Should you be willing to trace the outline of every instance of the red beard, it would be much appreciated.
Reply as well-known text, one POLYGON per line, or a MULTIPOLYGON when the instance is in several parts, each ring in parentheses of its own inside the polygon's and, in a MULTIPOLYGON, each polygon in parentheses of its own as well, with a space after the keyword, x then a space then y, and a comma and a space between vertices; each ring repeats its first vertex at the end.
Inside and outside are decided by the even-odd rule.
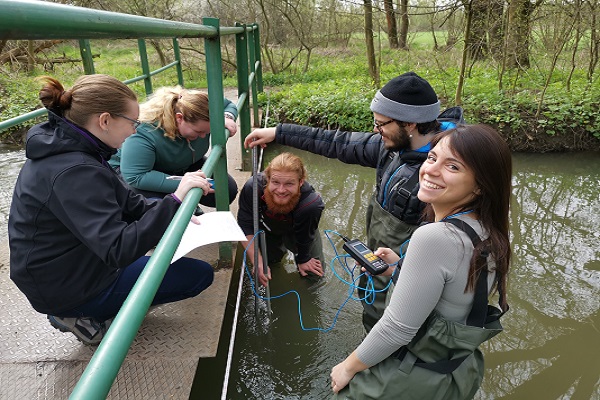
POLYGON ((295 194, 290 197, 289 201, 285 204, 279 204, 274 201, 274 196, 267 186, 264 192, 264 199, 267 205, 268 210, 274 213, 283 214, 289 214, 297 205, 299 201, 301 194, 300 190, 295 194))

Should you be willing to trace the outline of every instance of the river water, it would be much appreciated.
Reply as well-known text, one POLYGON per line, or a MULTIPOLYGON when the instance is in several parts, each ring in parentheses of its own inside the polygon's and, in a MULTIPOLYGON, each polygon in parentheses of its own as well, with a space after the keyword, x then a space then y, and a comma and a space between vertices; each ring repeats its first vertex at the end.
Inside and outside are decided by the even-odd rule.
MULTIPOLYGON (((502 320, 505 331, 483 345, 486 364, 485 379, 476 399, 600 399, 600 218, 600 153, 578 153, 574 154, 514 154, 513 200, 511 214, 511 235, 513 250, 513 263, 508 292, 511 309, 502 320)), ((265 301, 255 302, 247 277, 243 286, 243 297, 226 399, 323 399, 329 396, 329 370, 355 348, 363 337, 360 304, 349 297, 349 288, 335 273, 343 277, 339 264, 328 266, 324 280, 314 282, 300 278, 290 261, 274 270, 270 288, 272 314, 267 314, 265 301)), ((365 239, 364 225, 366 205, 373 190, 375 170, 357 166, 351 166, 298 150, 286 148, 304 158, 309 174, 309 180, 326 201, 326 207, 320 226, 327 263, 335 257, 334 249, 325 235, 325 229, 340 253, 341 244, 336 232, 352 238, 365 239)), ((0 148, 0 240, 7 239, 6 226, 14 182, 24 159, 24 150, 0 148)), ((266 158, 270 160, 282 147, 269 147, 266 158)))

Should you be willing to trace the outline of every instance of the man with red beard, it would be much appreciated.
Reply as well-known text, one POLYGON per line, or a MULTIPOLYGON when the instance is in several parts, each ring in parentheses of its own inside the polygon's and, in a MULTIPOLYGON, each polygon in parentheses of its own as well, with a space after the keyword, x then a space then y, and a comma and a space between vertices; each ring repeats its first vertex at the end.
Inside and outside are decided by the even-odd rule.
MULTIPOLYGON (((264 172, 257 175, 258 182, 259 214, 259 229, 264 230, 266 241, 267 262, 269 266, 280 262, 288 251, 292 251, 300 276, 323 276, 323 265, 322 242, 317 229, 324 206, 320 196, 306 180, 307 174, 301 158, 289 153, 282 153, 273 159, 264 172)), ((241 243, 247 250, 247 260, 254 262, 254 243, 248 247, 250 240, 254 237, 253 208, 253 178, 250 178, 243 187, 239 197, 238 223, 249 241, 241 243)), ((265 276, 262 268, 258 268, 258 278, 261 285, 266 286, 271 277, 270 268, 265 276)), ((259 265, 262 266, 262 255, 259 254, 259 265)))

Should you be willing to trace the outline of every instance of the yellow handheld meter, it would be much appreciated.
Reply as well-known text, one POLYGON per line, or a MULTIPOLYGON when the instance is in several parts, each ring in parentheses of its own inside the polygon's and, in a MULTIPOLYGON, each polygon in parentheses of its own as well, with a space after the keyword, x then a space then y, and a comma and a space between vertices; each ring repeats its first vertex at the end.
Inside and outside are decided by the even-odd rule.
POLYGON ((358 240, 354 239, 348 241, 343 244, 343 249, 354 259, 372 275, 377 275, 382 273, 388 269, 389 265, 383 260, 373 254, 373 253, 365 244, 358 240))

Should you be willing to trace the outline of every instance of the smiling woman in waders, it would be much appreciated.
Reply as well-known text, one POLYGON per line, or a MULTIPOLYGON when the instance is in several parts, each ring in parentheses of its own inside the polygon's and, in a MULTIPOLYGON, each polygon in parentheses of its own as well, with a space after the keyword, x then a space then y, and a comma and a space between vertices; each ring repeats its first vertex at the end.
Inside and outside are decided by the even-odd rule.
POLYGON ((389 248, 379 248, 374 253, 391 264, 401 261, 402 267, 390 268, 384 273, 392 276, 396 284, 388 306, 380 320, 354 352, 331 370, 331 385, 335 399, 471 399, 480 387, 484 372, 483 357, 478 346, 501 331, 500 316, 508 310, 505 291, 510 262, 509 227, 508 221, 512 170, 510 149, 494 128, 484 125, 460 125, 456 128, 438 134, 432 141, 432 147, 419 173, 420 186, 418 198, 428 204, 425 210, 425 220, 429 222, 417 229, 411 239, 403 260, 389 248), (500 309, 488 305, 488 296, 498 291, 500 309))

